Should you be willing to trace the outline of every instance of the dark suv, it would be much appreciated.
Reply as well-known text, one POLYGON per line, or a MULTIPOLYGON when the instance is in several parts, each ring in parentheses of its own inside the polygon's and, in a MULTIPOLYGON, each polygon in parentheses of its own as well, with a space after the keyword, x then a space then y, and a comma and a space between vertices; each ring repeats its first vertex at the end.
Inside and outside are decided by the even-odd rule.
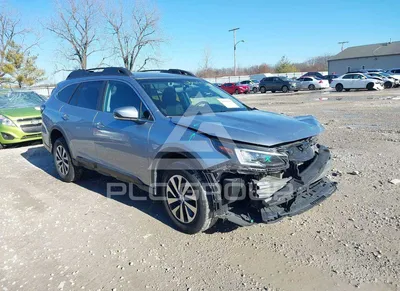
POLYGON ((299 90, 298 87, 298 82, 294 80, 292 80, 286 77, 279 76, 276 76, 272 77, 268 77, 264 78, 260 81, 259 88, 259 89, 261 93, 265 93, 270 90, 273 94, 277 91, 281 91, 285 93, 291 91, 297 92, 299 90))
MULTIPOLYGON (((133 184, 149 193, 150 199, 162 201, 167 214, 178 229, 187 233, 194 233, 206 230, 219 219, 228 220, 239 225, 250 225, 256 222, 271 222, 306 211, 332 194, 337 187, 326 176, 330 168, 331 159, 329 149, 317 143, 317 137, 323 130, 322 125, 312 116, 291 117, 249 107, 224 91, 200 78, 178 74, 147 72, 132 73, 122 67, 74 71, 54 89, 48 101, 41 107, 43 119, 42 128, 44 146, 52 153, 58 176, 65 182, 78 181, 85 167, 133 184)), ((131 191, 125 193, 128 186, 114 183, 107 184, 107 196, 127 194, 133 199, 131 191)))

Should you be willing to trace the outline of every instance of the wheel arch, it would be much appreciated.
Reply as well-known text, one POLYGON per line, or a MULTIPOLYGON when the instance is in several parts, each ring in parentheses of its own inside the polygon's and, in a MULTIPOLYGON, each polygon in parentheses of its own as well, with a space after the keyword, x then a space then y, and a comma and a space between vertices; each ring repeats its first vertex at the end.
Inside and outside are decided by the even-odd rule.
POLYGON ((160 191, 158 185, 161 181, 162 175, 164 170, 163 169, 165 166, 171 163, 171 160, 177 161, 181 161, 187 164, 192 169, 203 169, 202 165, 199 161, 199 157, 196 156, 196 153, 192 153, 187 151, 182 151, 182 149, 176 148, 168 148, 158 153, 155 157, 152 164, 150 165, 151 173, 151 184, 150 182, 151 193, 156 196, 159 195, 160 191))

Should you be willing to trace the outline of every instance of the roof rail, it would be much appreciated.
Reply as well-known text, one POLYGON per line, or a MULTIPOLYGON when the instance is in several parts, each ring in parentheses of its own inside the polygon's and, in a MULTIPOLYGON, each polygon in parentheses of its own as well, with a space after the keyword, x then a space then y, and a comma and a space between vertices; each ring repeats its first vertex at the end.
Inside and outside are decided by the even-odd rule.
POLYGON ((118 75, 131 76, 132 74, 128 69, 121 67, 102 67, 104 68, 99 68, 85 69, 87 70, 81 69, 73 71, 68 75, 67 80, 69 79, 73 79, 86 77, 95 76, 114 75, 118 75))
POLYGON ((183 75, 196 77, 195 74, 192 73, 188 71, 180 69, 151 69, 147 70, 142 70, 139 72, 158 72, 163 73, 178 74, 183 75))

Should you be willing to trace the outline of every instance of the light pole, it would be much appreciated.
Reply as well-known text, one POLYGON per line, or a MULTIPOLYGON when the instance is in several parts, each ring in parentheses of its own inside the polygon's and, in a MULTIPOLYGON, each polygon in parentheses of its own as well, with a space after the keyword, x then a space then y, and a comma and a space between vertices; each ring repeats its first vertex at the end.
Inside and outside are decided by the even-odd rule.
POLYGON ((344 49, 344 44, 346 44, 350 42, 348 41, 341 41, 343 42, 338 42, 339 45, 341 45, 341 51, 345 50, 344 49))
POLYGON ((244 40, 239 40, 241 41, 236 42, 236 30, 241 29, 239 28, 235 28, 230 30, 229 31, 229 32, 233 32, 233 39, 234 43, 233 41, 234 47, 234 73, 235 77, 237 73, 236 64, 236 49, 238 44, 242 42, 244 42, 244 40))

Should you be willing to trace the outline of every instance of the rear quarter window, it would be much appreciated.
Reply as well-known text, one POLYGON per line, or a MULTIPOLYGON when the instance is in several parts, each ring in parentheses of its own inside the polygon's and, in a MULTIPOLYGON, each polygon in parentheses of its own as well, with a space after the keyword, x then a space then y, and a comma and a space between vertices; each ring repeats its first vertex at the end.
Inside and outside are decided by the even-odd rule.
POLYGON ((61 91, 57 93, 56 98, 60 101, 66 103, 68 103, 71 97, 75 91, 78 85, 79 84, 72 84, 74 85, 69 85, 60 90, 61 91))

